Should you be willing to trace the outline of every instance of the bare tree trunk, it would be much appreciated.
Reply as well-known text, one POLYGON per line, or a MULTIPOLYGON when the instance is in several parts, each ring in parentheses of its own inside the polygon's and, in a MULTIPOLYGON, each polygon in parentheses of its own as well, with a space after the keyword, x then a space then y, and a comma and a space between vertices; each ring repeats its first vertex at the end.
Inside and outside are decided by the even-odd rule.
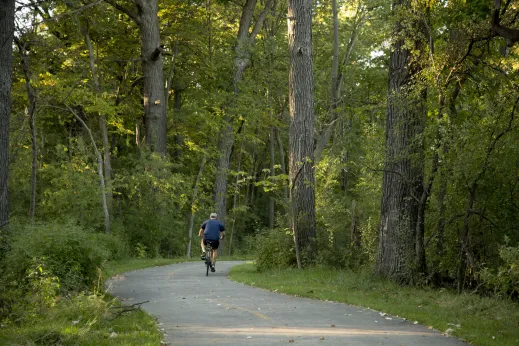
POLYGON ((146 142, 152 151, 165 155, 166 153, 166 139, 167 135, 164 85, 165 87, 164 79, 162 55, 163 47, 160 41, 160 36, 158 16, 158 0, 131 0, 135 5, 134 10, 125 7, 120 5, 114 0, 104 0, 115 8, 123 12, 133 19, 139 28, 140 35, 142 62, 142 67, 144 83, 144 100, 143 98, 145 124, 146 142))
MULTIPOLYGON (((280 156, 280 160, 281 170, 283 174, 288 174, 285 162, 285 152, 284 148, 283 143, 280 136, 279 129, 275 129, 276 138, 278 145, 279 152, 280 156)), ((284 197, 286 202, 288 203, 289 199, 289 190, 287 185, 285 183, 284 188, 284 197)))
MULTIPOLYGON (((323 151, 327 145, 334 131, 338 117, 338 111, 341 104, 341 92, 344 76, 343 72, 339 73, 339 41, 337 0, 332 0, 332 7, 333 29, 333 43, 332 66, 331 78, 330 101, 329 113, 331 114, 330 121, 317 140, 315 151, 315 160, 319 161, 323 151)), ((366 13, 364 8, 359 5, 354 20, 353 27, 346 50, 346 54, 341 64, 342 70, 348 65, 353 48, 359 32, 363 24, 366 13)))
POLYGON ((458 293, 462 291, 464 287, 466 266, 469 266, 469 269, 474 269, 475 263, 474 255, 470 245, 470 226, 469 221, 472 215, 478 214, 475 210, 474 205, 476 201, 476 197, 480 181, 485 174, 489 167, 491 155, 495 149, 497 144, 502 137, 511 131, 514 127, 515 113, 519 105, 519 97, 517 97, 510 113, 510 118, 507 127, 496 134, 494 129, 490 134, 490 138, 484 160, 479 171, 468 187, 468 198, 466 211, 465 211, 463 227, 459 230, 460 254, 460 258, 458 272, 458 293))
POLYGON ((100 181, 100 186, 102 197, 102 205, 105 218, 105 233, 110 233, 110 219, 107 204, 106 193, 106 189, 103 171, 103 161, 102 156, 96 145, 94 138, 90 129, 87 125, 75 111, 71 107, 67 105, 67 107, 74 116, 82 125, 88 133, 95 151, 97 157, 98 165, 98 173, 100 181))
POLYGON ((4 232, 3 228, 9 224, 9 209, 8 186, 9 148, 9 131, 11 107, 12 58, 12 45, 14 30, 14 14, 15 0, 0 0, 0 232, 4 232))
POLYGON ((189 220, 188 233, 188 240, 186 257, 191 257, 192 238, 193 232, 193 228, 195 212, 195 206, 197 199, 198 189, 207 157, 207 155, 204 151, 204 153, 198 174, 195 183, 193 190, 193 193, 191 201, 191 207, 189 220))
MULTIPOLYGON (((273 126, 270 126, 269 142, 270 152, 270 176, 273 177, 275 176, 275 147, 274 130, 273 126)), ((271 230, 274 228, 275 214, 275 198, 272 191, 269 197, 269 227, 271 230)))
MULTIPOLYGON (((233 241, 235 234, 236 213, 236 209, 238 204, 239 187, 239 183, 241 167, 241 149, 238 158, 238 165, 237 170, 238 172, 236 176, 234 193, 233 200, 233 214, 231 230, 230 235, 230 239, 228 249, 228 255, 230 256, 232 255, 232 251, 233 241)), ((243 145, 243 140, 242 142, 242 147, 243 145)))
MULTIPOLYGON (((103 153, 104 158, 103 162, 104 172, 104 177, 106 188, 106 194, 108 214, 112 214, 113 202, 113 190, 111 177, 112 173, 111 164, 111 155, 110 144, 108 138, 108 133, 106 115, 104 114, 99 114, 99 123, 103 145, 103 153)), ((82 28, 89 54, 89 60, 92 77, 97 97, 102 97, 101 92, 101 88, 95 64, 94 50, 93 49, 87 28, 82 28)))
MULTIPOLYGON (((385 167, 383 177, 379 245, 375 268, 375 273, 401 283, 413 283, 416 279, 417 270, 416 265, 416 250, 417 224, 421 222, 418 196, 422 196, 423 186, 423 144, 418 140, 423 132, 425 117, 425 110, 424 93, 413 93, 414 77, 421 70, 417 62, 409 63, 414 60, 412 54, 402 38, 395 42, 390 56, 388 105, 386 127, 386 150, 385 167)), ((395 0, 393 8, 409 8, 411 3, 407 0, 395 0)), ((398 22, 394 32, 395 36, 401 36, 401 23, 398 22)))
POLYGON ((256 37, 274 0, 268 0, 262 12, 256 21, 250 35, 249 32, 257 0, 247 0, 242 11, 235 50, 233 84, 233 99, 230 106, 229 114, 226 119, 226 124, 220 136, 218 147, 220 154, 221 154, 217 164, 215 183, 214 198, 215 207, 221 222, 225 223, 226 212, 227 182, 227 178, 232 147, 234 143, 234 134, 233 127, 234 119, 232 116, 235 100, 239 93, 239 84, 243 78, 243 73, 249 64, 251 56, 251 49, 255 42, 256 37))
POLYGON ((36 97, 34 89, 31 82, 29 59, 26 44, 21 42, 18 38, 14 37, 14 40, 18 48, 21 57, 25 79, 26 89, 29 101, 29 105, 26 109, 26 113, 29 119, 31 133, 32 149, 32 158, 31 181, 31 189, 29 213, 29 217, 32 222, 34 222, 34 218, 36 205, 37 165, 38 150, 37 147, 37 135, 35 125, 36 97))
MULTIPOLYGON (((181 116, 182 98, 183 89, 178 88, 174 90, 174 111, 175 119, 177 119, 181 116)), ((176 146, 174 152, 173 157, 177 159, 181 159, 182 153, 183 138, 181 133, 176 133, 175 138, 176 146)))
POLYGON ((299 267, 314 261, 317 252, 316 245, 315 194, 314 167, 314 108, 313 79, 312 42, 312 0, 289 0, 288 9, 288 37, 290 57, 289 88, 289 106, 291 119, 290 134, 290 169, 292 224, 294 234, 299 267), (304 254, 305 264, 301 261, 304 254))

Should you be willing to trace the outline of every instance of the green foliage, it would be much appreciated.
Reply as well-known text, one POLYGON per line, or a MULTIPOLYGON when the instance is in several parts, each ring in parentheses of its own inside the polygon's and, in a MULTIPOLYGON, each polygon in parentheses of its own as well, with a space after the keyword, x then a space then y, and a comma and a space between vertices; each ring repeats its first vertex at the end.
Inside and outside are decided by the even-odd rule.
POLYGON ((120 203, 125 206, 116 213, 121 235, 131 244, 132 254, 141 258, 163 256, 172 257, 184 254, 187 235, 187 229, 184 209, 187 205, 188 199, 186 192, 190 190, 184 174, 172 173, 172 163, 155 156, 150 156, 145 159, 131 163, 133 167, 131 172, 120 170, 114 180, 114 187, 121 199, 120 203))
POLYGON ((78 294, 60 300, 51 308, 42 312, 38 319, 27 323, 3 325, 0 335, 0 344, 5 345, 120 345, 158 345, 164 336, 158 329, 154 318, 139 309, 125 313, 115 318, 122 305, 111 297, 83 294, 78 294))
POLYGON ((496 269, 495 271, 488 268, 483 269, 480 274, 481 281, 497 295, 505 297, 512 297, 518 300, 519 296, 519 245, 515 246, 511 246, 503 245, 499 250, 499 254, 503 264, 496 269))
POLYGON ((72 224, 55 224, 27 225, 20 225, 12 232, 12 248, 6 257, 3 270, 10 279, 10 284, 20 287, 22 291, 29 291, 41 284, 43 290, 47 290, 55 283, 59 282, 61 292, 75 291, 92 288, 100 275, 100 271, 104 264, 111 256, 109 250, 104 246, 106 237, 99 237, 95 234, 86 232, 79 227, 72 224))
MULTIPOLYGON (((50 164, 45 164, 39 171, 39 178, 43 187, 41 193, 41 200, 37 212, 43 220, 48 221, 66 222, 71 219, 76 220, 82 227, 97 230, 104 230, 104 221, 101 200, 100 184, 96 164, 88 145, 80 138, 68 147, 61 145, 56 145, 56 155, 60 155, 57 162, 50 164)), ((26 184, 30 183, 28 178, 26 184)))
POLYGON ((284 268, 292 266, 296 264, 293 236, 289 230, 276 228, 272 230, 263 230, 256 235, 257 253, 256 263, 258 271, 262 271, 274 268, 284 268))

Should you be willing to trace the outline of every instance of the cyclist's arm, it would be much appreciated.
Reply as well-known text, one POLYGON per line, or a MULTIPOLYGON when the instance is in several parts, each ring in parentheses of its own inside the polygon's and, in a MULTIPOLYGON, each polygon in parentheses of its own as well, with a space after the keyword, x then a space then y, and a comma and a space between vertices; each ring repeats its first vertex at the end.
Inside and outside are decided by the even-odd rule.
POLYGON ((206 227, 206 222, 205 222, 201 225, 198 235, 199 237, 203 237, 204 231, 206 227))
POLYGON ((224 239, 225 235, 225 227, 224 225, 220 223, 220 239, 224 239))

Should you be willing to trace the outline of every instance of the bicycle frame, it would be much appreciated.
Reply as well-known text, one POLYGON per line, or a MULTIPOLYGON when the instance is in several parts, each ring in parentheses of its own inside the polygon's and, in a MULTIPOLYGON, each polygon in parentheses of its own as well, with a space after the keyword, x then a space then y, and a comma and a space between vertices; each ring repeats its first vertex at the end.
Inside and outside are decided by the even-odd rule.
POLYGON ((205 247, 206 253, 206 257, 205 261, 206 267, 206 275, 207 277, 212 263, 212 255, 213 251, 212 246, 210 242, 208 242, 205 247))

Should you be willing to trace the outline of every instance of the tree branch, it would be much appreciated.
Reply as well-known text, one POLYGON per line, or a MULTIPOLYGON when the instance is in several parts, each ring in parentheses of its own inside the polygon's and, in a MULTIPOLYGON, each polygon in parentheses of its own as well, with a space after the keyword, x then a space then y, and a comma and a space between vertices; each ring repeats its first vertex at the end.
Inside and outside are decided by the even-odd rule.
POLYGON ((112 320, 118 317, 124 313, 127 312, 133 311, 137 309, 140 309, 142 304, 150 302, 149 301, 149 300, 138 303, 135 303, 129 306, 115 307, 112 308, 118 308, 122 310, 118 312, 117 312, 113 318, 112 320))
POLYGON ((126 14, 138 24, 140 24, 141 20, 139 15, 138 14, 123 6, 118 4, 115 0, 103 0, 118 10, 126 14))
POLYGON ((491 20, 491 30, 497 35, 505 38, 506 42, 509 47, 513 46, 517 42, 519 42, 519 30, 501 25, 501 17, 506 11, 508 5, 506 5, 501 12, 501 0, 494 0, 494 8, 491 20))
POLYGON ((260 15, 256 23, 255 24, 250 36, 251 40, 254 41, 262 26, 267 14, 271 7, 274 2, 273 0, 269 0, 264 9, 260 15))

